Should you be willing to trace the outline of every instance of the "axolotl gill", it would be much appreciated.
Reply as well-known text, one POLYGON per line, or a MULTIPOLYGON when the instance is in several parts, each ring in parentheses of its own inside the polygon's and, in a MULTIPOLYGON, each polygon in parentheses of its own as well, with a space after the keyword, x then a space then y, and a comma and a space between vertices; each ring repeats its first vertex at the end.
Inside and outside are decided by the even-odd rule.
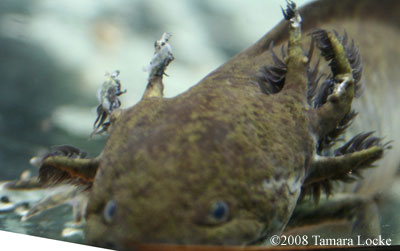
MULTIPOLYGON (((359 132, 340 147, 334 144, 341 136, 346 135, 353 120, 357 123, 356 113, 352 109, 353 97, 361 95, 361 83, 373 79, 373 64, 370 60, 378 55, 363 56, 369 43, 363 39, 390 23, 395 23, 392 18, 400 6, 389 1, 332 1, 326 0, 312 3, 298 10, 291 0, 283 11, 285 20, 250 48, 239 54, 210 74, 189 90, 173 98, 163 98, 163 77, 166 67, 173 59, 168 46, 169 35, 164 35, 157 47, 146 92, 141 101, 134 106, 126 109, 119 108, 120 83, 114 85, 113 90, 119 90, 114 102, 103 108, 95 126, 110 134, 101 156, 92 159, 73 154, 50 154, 42 159, 40 176, 43 181, 58 175, 58 180, 77 180, 80 185, 84 184, 89 197, 86 213, 86 239, 88 244, 119 249, 128 249, 136 243, 221 244, 245 245, 267 242, 269 237, 284 231, 299 201, 308 194, 317 202, 321 192, 332 193, 333 181, 347 181, 385 155, 390 146, 371 134, 359 132), (392 6, 391 10, 379 11, 368 19, 370 7, 379 5, 385 7, 392 6), (382 23, 364 30, 357 30, 375 22, 379 17, 382 23), (347 32, 339 34, 331 28, 346 28, 347 32), (353 43, 348 40, 352 35, 356 38, 353 43), (361 25, 362 17, 369 21, 361 25), (281 57, 276 54, 277 49, 281 50, 281 57), (110 122, 104 123, 107 116, 110 122)), ((113 74, 107 81, 116 81, 117 75, 113 74)), ((384 165, 373 169, 386 169, 384 165)), ((370 38, 373 43, 379 38, 370 38)))

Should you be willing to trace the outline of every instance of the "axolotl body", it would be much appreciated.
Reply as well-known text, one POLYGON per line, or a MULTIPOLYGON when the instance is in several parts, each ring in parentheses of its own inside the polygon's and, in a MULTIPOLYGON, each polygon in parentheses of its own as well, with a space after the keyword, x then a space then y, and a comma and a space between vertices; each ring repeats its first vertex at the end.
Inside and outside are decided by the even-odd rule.
MULTIPOLYGON (((245 235, 251 237, 260 234, 266 226, 274 225, 272 233, 278 233, 289 219, 301 190, 307 167, 313 154, 315 142, 309 131, 311 127, 306 105, 306 94, 290 88, 275 95, 268 96, 260 91, 260 87, 241 76, 235 76, 233 71, 226 76, 212 75, 189 91, 173 99, 150 98, 142 101, 134 107, 122 112, 114 127, 104 151, 89 205, 88 231, 93 239, 109 237, 108 231, 112 231, 112 238, 135 239, 146 241, 158 240, 164 242, 184 243, 186 238, 195 243, 207 242, 234 243, 245 235), (114 229, 102 221, 104 208, 110 199, 115 203, 114 229), (188 224, 192 226, 189 230, 181 227, 188 224), (125 225, 118 222, 130 222, 125 225), (182 226, 175 226, 177 221, 182 226)), ((303 85, 306 81, 305 70, 303 75, 296 74, 295 78, 303 78, 303 85)))
MULTIPOLYGON (((86 237, 89 244, 126 250, 135 243, 220 244, 248 244, 260 242, 275 234, 280 234, 288 223, 301 194, 309 190, 318 199, 321 188, 330 191, 330 180, 346 180, 350 174, 369 166, 382 156, 387 147, 369 133, 356 136, 333 154, 329 149, 334 139, 344 131, 355 116, 351 109, 353 97, 357 95, 361 72, 359 51, 347 41, 347 37, 323 30, 314 31, 311 36, 302 37, 302 28, 309 31, 317 24, 324 24, 324 15, 333 10, 336 16, 345 7, 366 11, 373 1, 343 1, 333 7, 334 0, 317 2, 298 11, 290 0, 287 9, 283 11, 286 20, 253 46, 238 55, 209 75, 188 91, 174 98, 163 98, 162 70, 149 79, 148 94, 138 103, 129 109, 116 109, 110 115, 109 138, 101 155, 93 159, 65 156, 48 156, 43 160, 42 167, 57 169, 90 184, 89 202, 86 213, 86 237), (329 67, 313 63, 312 48, 307 53, 303 49, 304 45, 309 45, 312 37, 324 60, 330 61, 329 67), (328 68, 330 73, 320 89, 315 71, 328 68), (288 48, 283 47, 281 60, 272 50, 288 39, 288 48), (305 20, 302 25, 301 15, 305 20)), ((342 17, 349 17, 346 10, 342 17)))

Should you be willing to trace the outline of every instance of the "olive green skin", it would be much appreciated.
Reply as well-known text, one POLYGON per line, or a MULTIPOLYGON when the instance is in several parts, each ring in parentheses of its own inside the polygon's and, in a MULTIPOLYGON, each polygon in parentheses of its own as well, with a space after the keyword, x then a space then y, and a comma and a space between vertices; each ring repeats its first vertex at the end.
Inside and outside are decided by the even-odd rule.
POLYGON ((96 214, 88 222, 89 238, 99 238, 103 240, 109 236, 118 241, 126 239, 151 242, 241 244, 245 242, 242 235, 246 235, 248 240, 255 239, 266 226, 273 226, 272 233, 279 233, 288 220, 295 205, 309 160, 314 148, 314 141, 308 132, 309 124, 306 108, 294 97, 282 94, 268 95, 261 92, 258 85, 239 79, 234 79, 218 81, 218 76, 209 78, 182 95, 172 99, 147 99, 125 111, 116 122, 108 140, 94 185, 89 212, 96 214), (230 221, 220 224, 207 221, 212 201, 223 200, 230 206, 230 221), (114 223, 109 226, 102 221, 104 205, 111 199, 115 200, 117 207, 114 223), (297 181, 297 187, 281 186, 274 192, 263 187, 263 183, 272 179, 278 182, 297 181))
MULTIPOLYGON (((110 136, 101 157, 100 165, 93 186, 87 211, 86 237, 89 244, 126 250, 134 242, 209 244, 246 244, 256 239, 263 233, 278 234, 284 229, 296 204, 302 182, 310 161, 313 157, 315 145, 311 130, 314 120, 310 120, 310 109, 305 101, 306 90, 291 89, 272 95, 264 94, 256 82, 259 68, 272 62, 268 47, 272 39, 278 48, 288 37, 287 23, 281 23, 254 45, 236 56, 186 92, 172 99, 154 98, 144 99, 133 107, 123 111, 114 123, 110 136), (218 200, 226 201, 230 209, 229 221, 217 222, 209 216, 212 203, 218 200), (103 217, 105 204, 112 199, 116 204, 115 214, 111 222, 107 222, 103 217)), ((388 72, 389 77, 397 77, 398 73, 385 67, 380 55, 367 51, 381 39, 358 31, 369 23, 376 26, 371 28, 378 34, 389 22, 398 27, 397 15, 400 4, 389 1, 347 1, 325 1, 311 4, 300 11, 304 21, 303 32, 307 33, 314 28, 335 28, 341 31, 345 28, 349 34, 359 44, 364 63, 364 80, 373 80, 373 70, 388 72), (388 12, 378 11, 383 5, 388 12), (370 13, 374 6, 376 11, 370 13)), ((302 83, 306 73, 299 68, 298 80, 291 78, 292 84, 302 83)), ((310 37, 304 36, 304 48, 308 48, 310 37)))

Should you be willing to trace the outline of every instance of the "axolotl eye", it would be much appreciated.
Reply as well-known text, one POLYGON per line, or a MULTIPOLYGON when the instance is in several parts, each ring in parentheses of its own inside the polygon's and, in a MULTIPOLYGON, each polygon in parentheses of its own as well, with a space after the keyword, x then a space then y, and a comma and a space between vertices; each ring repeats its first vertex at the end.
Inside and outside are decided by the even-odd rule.
POLYGON ((226 221, 229 219, 230 213, 229 207, 227 203, 223 201, 217 201, 213 203, 210 209, 211 209, 209 213, 209 217, 212 218, 215 223, 221 223, 226 221))
POLYGON ((111 201, 108 201, 104 208, 103 215, 104 218, 107 223, 111 223, 113 220, 116 212, 117 206, 115 201, 113 200, 109 200, 111 201))

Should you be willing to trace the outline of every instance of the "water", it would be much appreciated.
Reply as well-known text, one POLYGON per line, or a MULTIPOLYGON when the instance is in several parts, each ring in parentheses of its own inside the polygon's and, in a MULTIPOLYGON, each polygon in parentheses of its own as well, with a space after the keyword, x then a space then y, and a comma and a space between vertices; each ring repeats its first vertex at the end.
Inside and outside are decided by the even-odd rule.
POLYGON ((83 244, 84 242, 84 236, 83 232, 84 224, 78 226, 73 223, 72 208, 70 205, 66 204, 50 209, 32 217, 25 221, 21 221, 22 216, 27 213, 27 205, 31 206, 45 196, 46 194, 45 190, 19 191, 11 191, 3 189, 0 189, 0 198, 2 198, 2 202, 0 202, 0 229, 2 230, 30 235, 83 244))

